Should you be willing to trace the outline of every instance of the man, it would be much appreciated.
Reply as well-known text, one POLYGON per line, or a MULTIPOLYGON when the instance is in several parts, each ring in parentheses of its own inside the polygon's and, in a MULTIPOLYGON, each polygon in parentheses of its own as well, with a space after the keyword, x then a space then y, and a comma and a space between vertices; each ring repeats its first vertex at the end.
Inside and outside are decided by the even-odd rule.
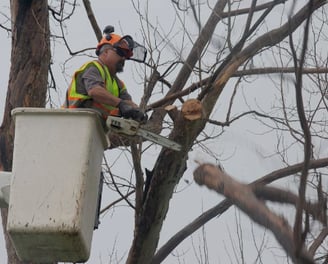
MULTIPOLYGON (((133 55, 133 49, 135 46, 133 39, 129 36, 122 37, 116 34, 112 33, 114 31, 113 27, 107 26, 104 31, 104 36, 98 44, 96 50, 97 60, 88 62, 75 72, 70 86, 66 95, 66 100, 63 107, 68 108, 91 108, 97 110, 105 120, 110 115, 121 116, 127 118, 131 118, 139 122, 147 122, 147 115, 142 112, 132 100, 123 82, 117 77, 117 73, 122 72, 126 59, 130 59, 133 55)), ((98 229, 103 178, 103 174, 101 173, 99 189, 99 193, 97 211, 95 222, 94 229, 98 229)), ((146 59, 144 55, 143 60, 146 59)))
POLYGON ((111 26, 109 31, 104 30, 104 36, 98 44, 96 50, 98 60, 88 62, 75 72, 70 86, 67 92, 64 108, 92 108, 96 110, 106 119, 108 115, 115 115, 133 119, 140 122, 147 122, 147 115, 142 112, 132 100, 123 82, 117 77, 117 73, 122 72, 126 59, 130 59, 133 55, 134 42, 131 36, 126 36, 122 37, 113 33, 113 29, 111 26))

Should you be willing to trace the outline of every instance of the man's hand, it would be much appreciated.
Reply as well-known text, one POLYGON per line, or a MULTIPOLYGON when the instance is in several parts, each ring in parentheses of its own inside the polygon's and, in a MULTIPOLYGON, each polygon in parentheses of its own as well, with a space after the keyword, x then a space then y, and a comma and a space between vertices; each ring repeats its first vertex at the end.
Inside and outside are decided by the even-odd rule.
POLYGON ((134 108, 138 108, 138 105, 131 100, 121 99, 124 100, 124 103, 128 104, 134 108))
POLYGON ((130 118, 136 121, 143 123, 147 122, 148 118, 148 116, 137 107, 134 107, 130 102, 125 100, 121 100, 118 106, 121 116, 125 118, 130 118))

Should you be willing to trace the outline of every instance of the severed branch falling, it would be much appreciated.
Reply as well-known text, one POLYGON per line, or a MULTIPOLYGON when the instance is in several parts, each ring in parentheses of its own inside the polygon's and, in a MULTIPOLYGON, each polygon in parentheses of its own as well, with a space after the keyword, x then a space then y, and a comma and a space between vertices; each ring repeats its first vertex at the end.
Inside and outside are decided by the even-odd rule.
POLYGON ((249 185, 243 184, 233 179, 233 178, 216 166, 211 164, 202 164, 194 172, 194 178, 197 184, 204 185, 208 188, 217 192, 225 196, 240 209, 244 212, 253 220, 259 224, 272 231, 272 232, 278 241, 292 259, 294 263, 315 263, 311 255, 305 248, 298 250, 299 254, 295 254, 296 250, 293 238, 293 233, 292 229, 286 220, 282 217, 269 210, 262 200, 258 199, 254 191, 249 185))

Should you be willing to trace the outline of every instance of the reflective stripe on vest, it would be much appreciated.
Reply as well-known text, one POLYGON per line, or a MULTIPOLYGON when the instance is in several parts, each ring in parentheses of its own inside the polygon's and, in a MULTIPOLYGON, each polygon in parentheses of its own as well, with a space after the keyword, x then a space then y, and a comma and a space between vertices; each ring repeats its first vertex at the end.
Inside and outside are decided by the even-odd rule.
MULTIPOLYGON (((78 93, 77 90, 77 80, 80 74, 83 74, 84 71, 91 66, 95 66, 98 70, 101 76, 104 81, 107 91, 116 97, 119 97, 120 89, 116 79, 112 79, 107 67, 102 65, 97 61, 92 61, 86 63, 79 69, 75 72, 70 86, 67 93, 67 97, 66 108, 80 108, 84 101, 92 99, 91 96, 78 93)), ((92 104, 91 107, 97 109, 104 115, 118 115, 118 109, 112 106, 104 104, 97 103, 91 100, 92 104)), ((123 83, 121 83, 121 91, 126 89, 123 83)))

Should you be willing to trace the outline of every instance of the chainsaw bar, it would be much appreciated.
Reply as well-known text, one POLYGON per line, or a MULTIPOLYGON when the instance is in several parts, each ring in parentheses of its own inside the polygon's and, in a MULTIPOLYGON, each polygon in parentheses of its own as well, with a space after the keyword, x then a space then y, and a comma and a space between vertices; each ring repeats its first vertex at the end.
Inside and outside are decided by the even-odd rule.
POLYGON ((138 135, 153 142, 162 146, 173 150, 180 151, 182 146, 177 143, 162 136, 156 134, 152 132, 140 128, 137 132, 137 136, 138 135))
POLYGON ((108 116, 107 120, 106 121, 106 125, 109 129, 112 132, 128 136, 133 136, 137 135, 162 146, 173 150, 180 151, 181 149, 181 145, 160 135, 158 135, 152 132, 146 130, 140 127, 140 123, 134 120, 130 119, 126 119, 119 117, 112 116, 108 116))

